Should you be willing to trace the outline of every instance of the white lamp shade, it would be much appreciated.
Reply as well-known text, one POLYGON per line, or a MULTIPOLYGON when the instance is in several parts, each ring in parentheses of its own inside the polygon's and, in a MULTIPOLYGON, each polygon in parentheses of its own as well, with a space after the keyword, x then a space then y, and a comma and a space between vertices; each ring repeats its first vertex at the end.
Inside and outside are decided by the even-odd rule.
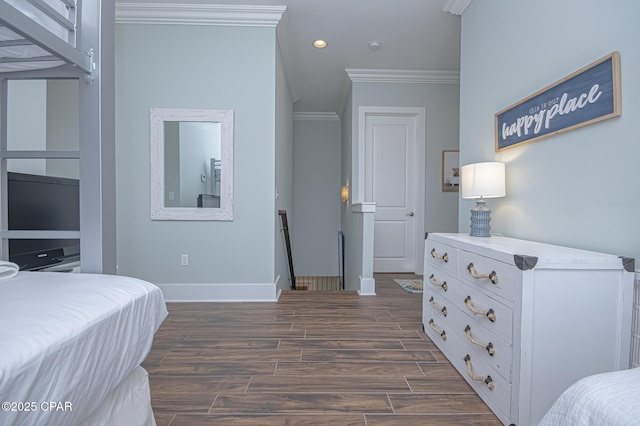
POLYGON ((485 162, 466 165, 461 168, 461 190, 463 198, 493 198, 505 196, 505 164, 500 162, 485 162))

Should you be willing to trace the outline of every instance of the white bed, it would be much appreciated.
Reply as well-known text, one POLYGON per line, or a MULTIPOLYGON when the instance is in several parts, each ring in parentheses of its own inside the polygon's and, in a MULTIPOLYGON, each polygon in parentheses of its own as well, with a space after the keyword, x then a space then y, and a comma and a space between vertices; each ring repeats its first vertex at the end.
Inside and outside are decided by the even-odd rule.
POLYGON ((154 334, 167 314, 166 305, 160 290, 152 284, 133 278, 96 274, 41 272, 19 272, 16 277, 0 280, 0 402, 10 402, 0 413, 0 425, 60 425, 69 426, 78 424, 97 425, 154 425, 147 374, 140 365, 150 350, 154 334))
POLYGON ((640 368, 631 369, 593 375, 582 379, 570 386, 556 401, 541 421, 540 426, 634 426, 640 424, 640 368))

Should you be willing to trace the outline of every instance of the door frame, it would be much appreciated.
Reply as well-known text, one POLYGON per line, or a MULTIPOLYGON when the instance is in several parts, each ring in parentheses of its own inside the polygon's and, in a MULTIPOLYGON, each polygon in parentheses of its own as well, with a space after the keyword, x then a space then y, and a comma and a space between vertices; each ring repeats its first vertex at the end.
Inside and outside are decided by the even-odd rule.
POLYGON ((414 188, 414 194, 416 201, 416 221, 415 258, 415 274, 423 275, 424 267, 423 263, 424 255, 425 209, 425 188, 426 116, 426 107, 394 107, 372 106, 359 106, 358 111, 358 142, 357 147, 358 173, 357 196, 358 201, 370 202, 374 200, 367 200, 365 190, 365 158, 366 142, 365 133, 366 129, 365 124, 367 116, 403 116, 414 117, 416 121, 416 153, 414 166, 417 178, 417 183, 414 188))

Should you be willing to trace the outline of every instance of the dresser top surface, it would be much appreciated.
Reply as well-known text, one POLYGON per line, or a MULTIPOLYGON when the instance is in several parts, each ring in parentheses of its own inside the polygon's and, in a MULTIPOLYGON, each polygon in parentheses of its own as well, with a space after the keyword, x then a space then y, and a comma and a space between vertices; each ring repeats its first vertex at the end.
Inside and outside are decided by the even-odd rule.
POLYGON ((562 267, 569 264, 574 268, 584 264, 585 269, 594 268, 621 269, 625 268, 625 259, 615 255, 555 245, 494 235, 487 237, 475 237, 462 233, 428 233, 428 240, 434 241, 455 246, 464 250, 473 251, 483 250, 485 256, 490 256, 508 263, 514 263, 513 257, 517 255, 537 258, 536 267, 562 267))

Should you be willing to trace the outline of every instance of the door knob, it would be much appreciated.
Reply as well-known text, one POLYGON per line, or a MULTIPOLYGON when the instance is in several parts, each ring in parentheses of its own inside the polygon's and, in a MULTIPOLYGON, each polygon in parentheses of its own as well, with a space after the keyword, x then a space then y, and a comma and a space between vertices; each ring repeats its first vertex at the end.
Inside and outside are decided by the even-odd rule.
POLYGON ((411 212, 407 213, 407 216, 413 217, 415 213, 414 212, 411 212))

